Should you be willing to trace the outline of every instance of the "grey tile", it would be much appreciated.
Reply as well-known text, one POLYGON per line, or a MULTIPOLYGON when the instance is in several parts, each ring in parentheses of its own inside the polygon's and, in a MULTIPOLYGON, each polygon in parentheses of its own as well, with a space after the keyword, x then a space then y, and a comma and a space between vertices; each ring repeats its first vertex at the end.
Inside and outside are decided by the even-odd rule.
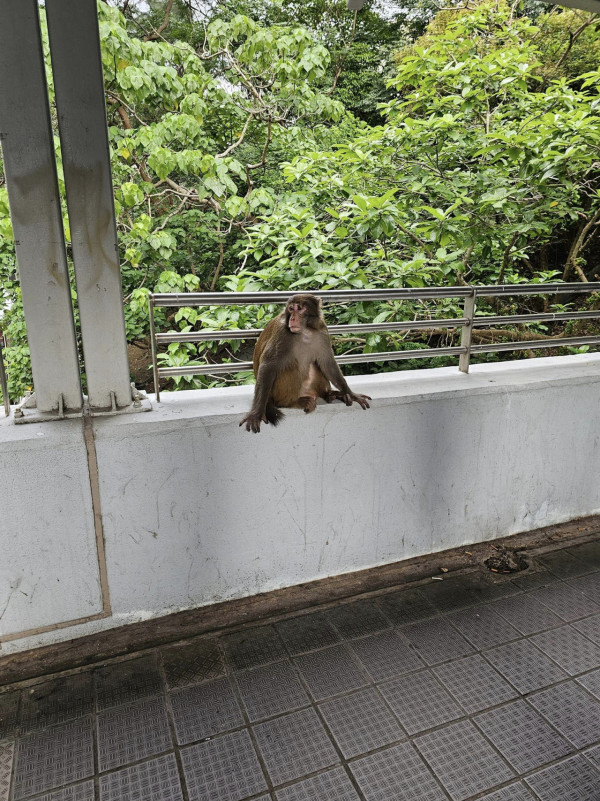
POLYGON ((490 789, 512 778, 514 774, 486 741, 470 721, 461 721, 416 739, 415 744, 449 793, 454 801, 461 801, 483 791, 490 789))
POLYGON ((178 744, 182 745, 242 726, 244 722, 240 708, 228 678, 223 678, 210 682, 171 692, 171 701, 178 744))
POLYGON ((280 790, 276 794, 277 801, 359 801, 359 797, 344 769, 340 767, 299 782, 280 790))
POLYGON ((109 709, 97 715, 99 768, 101 772, 152 756, 170 750, 172 746, 164 698, 152 698, 139 702, 109 709))
POLYGON ((290 714, 255 726, 254 731, 257 743, 272 781, 276 785, 288 782, 310 773, 315 772, 339 762, 337 753, 313 708, 290 714))
POLYGON ((568 552, 595 570, 600 570, 600 539, 596 534, 596 538, 580 545, 576 545, 568 548, 568 552))
POLYGON ((561 549, 557 551, 551 552, 539 557, 540 564, 561 579, 565 579, 572 578, 588 574, 594 571, 594 567, 581 560, 565 549, 561 549))
POLYGON ((530 593, 514 597, 503 599, 492 604, 492 608, 508 621, 514 627, 523 634, 527 635, 560 625, 563 621, 530 593))
POLYGON ((462 716, 463 713, 429 670, 425 670, 420 672, 407 675, 381 685, 379 689, 407 732, 411 735, 442 724, 462 716))
POLYGON ((163 691, 163 684, 154 655, 137 659, 108 665, 99 669, 94 672, 98 710, 102 710, 158 695, 163 691))
POLYGON ((574 747, 561 736, 533 709, 523 699, 482 714, 473 719, 475 723, 520 775, 526 773, 572 753, 574 747))
POLYGON ((581 756, 577 755, 555 765, 546 768, 534 774, 525 780, 529 784, 541 801, 597 801, 600 797, 600 773, 581 756))
POLYGON ((23 691, 21 702, 20 721, 20 729, 22 734, 47 728, 53 725, 89 715, 93 712, 94 699, 93 692, 93 682, 91 673, 83 673, 57 679, 32 686, 23 691))
POLYGON ((297 657, 295 661, 299 668, 315 700, 320 700, 364 686, 369 683, 367 676, 362 671, 346 646, 342 645, 297 657))
POLYGON ((597 572, 590 575, 568 580, 568 585, 584 594, 588 598, 600 605, 600 573, 597 572))
POLYGON ((432 665, 473 653, 474 649, 445 618, 438 618, 402 628, 402 632, 414 646, 428 665, 432 665))
POLYGON ((479 801, 534 801, 534 797, 525 787, 522 783, 513 783, 500 790, 494 792, 488 795, 483 796, 479 801))
POLYGON ((387 631, 379 634, 354 641, 350 646, 374 681, 381 681, 424 667, 424 664, 407 640, 395 631, 387 631))
POLYGON ((427 589, 427 598, 443 613, 474 606, 516 593, 517 589, 507 580, 501 582, 493 581, 488 574, 478 571, 474 573, 445 578, 441 581, 433 582, 427 589))
POLYGON ((248 731, 242 730, 195 745, 181 749, 181 757, 189 801, 239 801, 267 789, 263 773, 248 731))
POLYGON ((530 703, 562 734, 579 749, 597 742, 600 738, 600 703, 593 698, 574 682, 569 682, 532 695, 529 699, 530 703))
POLYGON ((588 597, 579 589, 564 583, 558 583, 550 586, 541 588, 532 592, 532 596, 547 606, 567 623, 589 615, 600 612, 600 606, 588 597))
POLYGON ((223 657, 219 644, 212 640, 199 640, 186 644, 167 648, 162 651, 162 659, 167 682, 169 688, 179 688, 215 679, 224 674, 225 669, 223 657))
POLYGON ((13 764, 14 748, 14 743, 11 741, 0 741, 0 801, 8 801, 9 797, 10 784, 13 764))
POLYGON ((246 629, 224 637, 223 642, 228 660, 233 670, 245 670, 282 660, 288 656, 283 643, 273 626, 264 626, 259 627, 246 629))
POLYGON ((577 679, 577 682, 583 686, 597 698, 600 699, 600 668, 577 679))
POLYGON ((472 608, 456 612, 448 616, 448 620, 455 626, 460 633, 478 649, 484 649, 505 643, 520 637, 522 635, 510 623, 488 606, 477 606, 472 608))
POLYGON ((94 787, 94 783, 91 779, 82 783, 70 786, 66 788, 41 796, 36 797, 35 801, 94 801, 96 797, 94 787))
POLYGON ((540 565, 536 564, 532 564, 528 570, 516 573, 511 578, 511 582, 523 591, 527 591, 531 590, 554 583, 560 579, 548 571, 540 565))
POLYGON ((387 617, 393 624, 398 626, 416 622, 437 616, 438 610, 428 599, 425 593, 417 588, 412 588, 380 596, 377 600, 377 603, 387 617))
POLYGON ((518 693, 479 655, 473 656, 450 662, 435 668, 434 672, 438 678, 465 710, 469 714, 480 711, 516 697, 518 693))
POLYGON ((566 673, 528 641, 520 640, 492 649, 486 652, 485 656, 500 673, 522 694, 526 693, 545 687, 566 677, 566 673))
POLYGON ((580 633, 570 626, 568 625, 532 637, 531 641, 569 674, 574 675, 587 671, 600 666, 600 647, 592 643, 580 633))
POLYGON ((349 765, 357 781, 366 801, 446 801, 445 795, 414 748, 410 743, 403 743, 359 759, 349 765))
POLYGON ((600 614, 598 614, 573 623, 572 626, 591 640, 598 645, 600 645, 600 614))
POLYGON ((585 751, 585 755, 592 763, 596 768, 600 770, 600 745, 599 745, 585 751))
POLYGON ((328 610, 326 616, 344 639, 351 639, 374 634, 390 627, 390 623, 374 602, 361 600, 341 605, 328 610))
POLYGON ((21 693, 18 691, 12 692, 4 691, 0 691, 0 740, 6 738, 16 736, 17 729, 19 702, 21 693))
POLYGON ((340 635, 326 619, 322 613, 314 613, 296 617, 276 624, 277 631, 283 640, 289 653, 293 656, 310 651, 319 649, 342 642, 340 635))
POLYGON ((92 776, 94 771, 92 724, 90 719, 86 718, 56 726, 45 731, 28 735, 17 742, 15 757, 13 797, 14 801, 64 785, 77 782, 92 776))
POLYGON ((176 760, 172 753, 164 756, 120 770, 107 776, 100 776, 100 801, 183 801, 183 796, 181 788, 176 760))
POLYGON ((249 717, 252 722, 296 709, 309 704, 309 699, 301 684, 296 672, 289 662, 285 661, 258 668, 242 673, 237 674, 237 684, 249 717))
POLYGON ((375 688, 367 689, 321 704, 320 710, 343 755, 347 759, 405 739, 405 735, 396 719, 375 688))

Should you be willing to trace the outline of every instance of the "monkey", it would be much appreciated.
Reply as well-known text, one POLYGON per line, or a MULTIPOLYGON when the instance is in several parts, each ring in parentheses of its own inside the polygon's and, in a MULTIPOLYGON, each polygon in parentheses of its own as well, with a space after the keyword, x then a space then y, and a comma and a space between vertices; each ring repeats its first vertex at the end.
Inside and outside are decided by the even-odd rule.
POLYGON ((369 409, 370 396, 356 394, 351 391, 334 357, 328 330, 323 317, 320 299, 310 294, 296 294, 289 299, 284 310, 267 324, 256 342, 253 359, 253 365, 256 382, 252 409, 238 425, 245 425, 247 431, 259 434, 261 422, 277 425, 284 416, 278 407, 303 409, 307 414, 315 410, 318 396, 328 403, 341 399, 348 407, 355 401, 364 409, 369 409), (332 390, 331 384, 338 390, 332 390))

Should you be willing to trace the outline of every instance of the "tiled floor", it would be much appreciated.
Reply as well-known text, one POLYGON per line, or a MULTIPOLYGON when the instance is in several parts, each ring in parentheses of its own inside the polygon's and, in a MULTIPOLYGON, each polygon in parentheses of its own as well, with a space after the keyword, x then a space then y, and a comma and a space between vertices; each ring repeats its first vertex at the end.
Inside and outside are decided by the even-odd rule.
POLYGON ((542 555, 528 571, 505 577, 476 572, 435 580, 217 637, 201 637, 21 688, 0 691, 0 801, 320 801, 600 801, 600 545, 599 541, 542 555))

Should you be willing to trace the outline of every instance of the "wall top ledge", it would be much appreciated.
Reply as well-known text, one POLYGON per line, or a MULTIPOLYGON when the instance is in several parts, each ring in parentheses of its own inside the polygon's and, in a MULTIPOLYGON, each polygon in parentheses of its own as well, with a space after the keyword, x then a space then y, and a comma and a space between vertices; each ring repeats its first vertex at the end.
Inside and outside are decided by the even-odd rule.
MULTIPOLYGON (((365 376, 350 376, 348 380, 353 390, 370 395, 373 399, 372 408, 429 400, 438 400, 452 395, 456 397, 489 394, 501 391, 524 391, 539 390, 552 385, 600 382, 600 354, 593 353, 487 364, 471 365, 470 374, 462 374, 456 366, 412 371, 401 371, 365 376)), ((151 394, 152 411, 148 413, 94 419, 96 438, 110 437, 115 428, 123 435, 125 426, 132 433, 137 429, 155 425, 163 430, 171 424, 177 427, 202 419, 202 425, 217 425, 241 420, 250 407, 253 393, 253 386, 246 386, 174 392, 161 392, 161 403, 157 404, 151 394)), ((340 404, 322 404, 317 411, 333 413, 340 404)), ((303 415, 302 410, 286 410, 286 416, 303 415)), ((364 413, 355 404, 352 411, 356 414, 364 413)))

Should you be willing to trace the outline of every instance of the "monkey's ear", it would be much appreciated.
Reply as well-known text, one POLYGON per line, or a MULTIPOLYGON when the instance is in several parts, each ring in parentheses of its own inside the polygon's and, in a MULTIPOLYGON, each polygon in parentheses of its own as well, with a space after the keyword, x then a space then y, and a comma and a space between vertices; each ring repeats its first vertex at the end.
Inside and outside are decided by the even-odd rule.
POLYGON ((322 302, 322 298, 318 297, 316 298, 317 304, 317 309, 320 313, 322 310, 322 306, 323 306, 322 302))

